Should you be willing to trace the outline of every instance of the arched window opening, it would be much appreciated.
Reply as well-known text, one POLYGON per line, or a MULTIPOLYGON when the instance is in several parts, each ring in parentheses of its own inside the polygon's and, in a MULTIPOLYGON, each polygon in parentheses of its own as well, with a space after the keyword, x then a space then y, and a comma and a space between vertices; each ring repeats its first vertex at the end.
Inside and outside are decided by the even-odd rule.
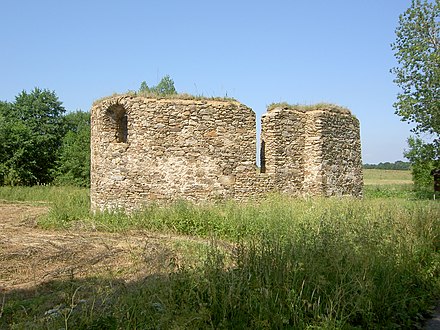
POLYGON ((124 112, 121 116, 117 121, 118 126, 117 133, 117 142, 127 143, 128 132, 128 129, 127 114, 124 112))
POLYGON ((260 173, 266 173, 266 163, 265 146, 265 141, 263 140, 261 140, 260 151, 260 173))
POLYGON ((115 138, 116 142, 121 143, 126 143, 128 138, 128 120, 126 111, 124 107, 120 105, 115 105, 108 108, 107 113, 110 119, 110 123, 111 129, 114 133, 115 138))

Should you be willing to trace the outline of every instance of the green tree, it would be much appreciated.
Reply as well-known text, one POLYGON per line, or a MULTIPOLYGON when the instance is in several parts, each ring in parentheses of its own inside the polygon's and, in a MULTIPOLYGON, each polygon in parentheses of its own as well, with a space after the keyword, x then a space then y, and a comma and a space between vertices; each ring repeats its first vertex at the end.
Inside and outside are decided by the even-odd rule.
POLYGON ((170 77, 169 75, 165 75, 161 80, 158 85, 154 87, 155 94, 156 93, 160 95, 170 95, 177 94, 174 84, 174 82, 170 77))
MULTIPOLYGON (((396 40, 392 45, 399 66, 392 69, 395 76, 395 83, 403 90, 398 95, 394 105, 396 114, 400 116, 402 120, 415 124, 414 132, 416 136, 409 139, 409 150, 406 154, 411 163, 417 159, 412 165, 413 171, 424 170, 428 171, 428 163, 434 166, 440 158, 440 142, 439 138, 440 130, 440 0, 429 2, 425 0, 413 0, 411 6, 399 17, 399 25, 396 30, 396 40), (421 134, 429 134, 428 142, 424 142, 420 139, 421 134), (415 153, 430 150, 430 152, 416 158, 415 153), (427 162, 426 166, 421 166, 422 158, 427 162), (425 159, 429 153, 431 159, 425 159)), ((414 178, 421 177, 415 174, 414 178)))
POLYGON ((0 154, 0 184, 24 185, 43 184, 50 183, 52 179, 52 173, 63 133, 63 118, 64 108, 54 92, 35 88, 30 94, 25 91, 20 93, 12 104, 2 104, 1 109, 2 122, 0 126, 0 144, 3 150, 0 154))
POLYGON ((149 93, 150 91, 150 89, 147 84, 146 81, 143 81, 140 86, 139 91, 141 93, 149 93))
POLYGON ((140 89, 139 87, 139 92, 150 93, 155 94, 161 96, 166 96, 170 95, 177 94, 177 92, 174 85, 174 81, 171 79, 169 75, 165 75, 161 80, 157 86, 152 86, 150 89, 145 81, 144 80, 141 84, 140 89))
POLYGON ((0 155, 0 184, 6 181, 6 177, 9 173, 8 164, 7 162, 10 161, 10 157, 12 153, 14 138, 11 133, 11 126, 7 120, 7 116, 11 110, 11 104, 7 102, 0 101, 0 155))
POLYGON ((409 137, 408 142, 409 150, 405 151, 404 156, 409 160, 411 164, 412 172, 413 179, 416 185, 420 188, 426 186, 431 186, 433 183, 433 178, 430 174, 431 170, 439 166, 440 164, 436 158, 436 152, 434 144, 425 143, 422 139, 415 137, 409 137))
POLYGON ((70 113, 65 116, 65 125, 66 133, 62 139, 62 144, 59 153, 59 157, 56 163, 56 169, 54 170, 55 184, 71 185, 87 187, 90 185, 90 113, 86 112, 78 111, 70 113))

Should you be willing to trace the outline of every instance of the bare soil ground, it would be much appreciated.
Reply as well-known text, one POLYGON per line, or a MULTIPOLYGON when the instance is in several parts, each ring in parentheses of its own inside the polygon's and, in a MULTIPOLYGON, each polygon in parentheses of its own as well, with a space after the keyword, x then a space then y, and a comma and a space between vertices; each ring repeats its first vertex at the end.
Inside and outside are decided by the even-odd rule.
MULTIPOLYGON (((174 249, 176 242, 191 241, 190 238, 166 236, 140 232, 130 233, 105 233, 81 229, 77 230, 61 231, 44 230, 37 228, 36 223, 37 218, 48 210, 46 206, 34 206, 27 204, 0 204, 0 290, 6 291, 28 289, 50 281, 81 278, 106 274, 114 274, 120 279, 127 281, 133 280, 163 271, 177 265, 183 257, 174 249)), ((196 244, 205 242, 194 240, 196 244)))

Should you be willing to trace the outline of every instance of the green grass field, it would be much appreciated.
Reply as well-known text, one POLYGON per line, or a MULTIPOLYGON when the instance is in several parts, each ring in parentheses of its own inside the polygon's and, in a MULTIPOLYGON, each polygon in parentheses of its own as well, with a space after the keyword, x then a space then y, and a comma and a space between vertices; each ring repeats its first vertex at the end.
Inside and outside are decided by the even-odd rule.
MULTIPOLYGON (((30 326, 58 329, 62 327, 89 329, 370 329, 415 328, 440 296, 440 203, 422 198, 413 191, 409 172, 366 170, 365 175, 365 196, 363 200, 328 198, 294 199, 276 195, 254 203, 229 202, 199 206, 181 202, 165 208, 153 206, 132 215, 106 214, 91 215, 88 211, 88 190, 52 187, 16 188, 0 187, 0 200, 46 200, 51 206, 50 212, 39 220, 39 227, 54 229, 89 228, 100 231, 130 233, 142 231, 202 238, 212 242, 204 252, 190 255, 200 261, 184 263, 168 273, 123 285, 117 285, 118 278, 87 278, 83 287, 94 286, 92 292, 75 291, 79 299, 96 302, 83 310, 69 314, 69 320, 46 319, 40 314, 24 315, 17 300, 7 301, 3 319, 14 320, 16 330, 30 326)), ((58 295, 49 293, 37 298, 57 300, 58 295)))
POLYGON ((363 169, 364 177, 364 184, 368 186, 375 185, 412 185, 412 179, 410 171, 402 170, 389 170, 367 169, 363 169))

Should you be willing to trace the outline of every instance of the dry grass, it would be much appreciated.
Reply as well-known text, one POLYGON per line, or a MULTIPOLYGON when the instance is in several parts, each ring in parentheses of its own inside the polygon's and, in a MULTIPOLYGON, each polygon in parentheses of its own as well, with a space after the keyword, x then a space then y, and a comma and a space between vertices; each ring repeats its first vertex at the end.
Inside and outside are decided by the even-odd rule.
POLYGON ((349 109, 344 107, 339 106, 334 104, 326 103, 320 103, 311 105, 289 104, 286 102, 282 102, 280 103, 273 103, 268 106, 268 111, 270 111, 276 108, 281 108, 295 110, 303 112, 317 110, 328 110, 335 111, 343 113, 347 113, 349 114, 351 113, 349 109))
POLYGON ((151 99, 164 100, 187 100, 208 101, 235 102, 240 102, 234 98, 230 97, 209 97, 202 95, 194 95, 186 93, 171 94, 167 95, 162 95, 150 92, 140 92, 130 91, 126 93, 115 93, 109 96, 103 97, 93 102, 93 105, 99 104, 103 101, 116 97, 125 97, 129 96, 136 97, 142 97, 151 99))
POLYGON ((36 224, 37 218, 48 211, 48 207, 41 207, 23 203, 17 203, 0 204, 0 269, 0 282, 3 288, 8 291, 28 289, 50 281, 113 275, 125 281, 132 281, 153 274, 165 273, 180 263, 188 263, 191 259, 197 261, 197 253, 201 252, 210 243, 204 240, 181 236, 146 233, 139 231, 114 234, 95 231, 92 226, 81 226, 80 222, 69 230, 62 230, 56 231, 39 229, 36 224))

